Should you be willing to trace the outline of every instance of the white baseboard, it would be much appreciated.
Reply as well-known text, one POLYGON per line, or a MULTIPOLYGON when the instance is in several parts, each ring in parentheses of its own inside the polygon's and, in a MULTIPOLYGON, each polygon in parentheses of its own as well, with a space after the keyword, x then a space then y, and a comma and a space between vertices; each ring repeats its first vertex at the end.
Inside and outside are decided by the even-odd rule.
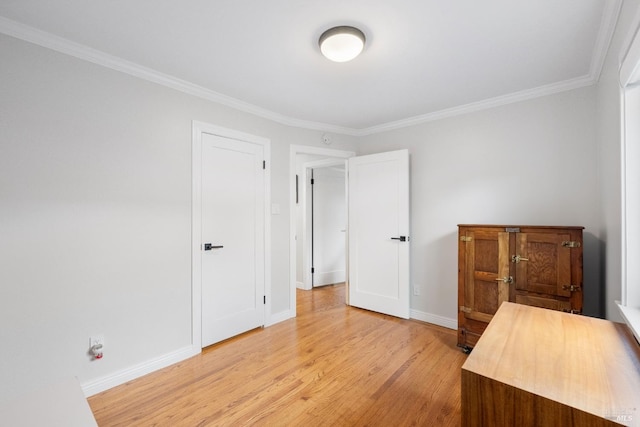
POLYGON ((314 273, 314 285, 319 286, 345 282, 346 275, 345 270, 339 270, 335 271, 319 272, 314 273))
POLYGON ((412 309, 410 313, 410 318, 433 324, 447 328, 457 330, 458 328, 457 319, 453 319, 412 309))
POLYGON ((188 346, 170 353, 101 378, 86 382, 81 385, 84 395, 88 397, 117 386, 134 379, 179 362, 186 359, 194 356, 200 353, 201 349, 196 347, 188 346))
POLYGON ((265 324, 265 328, 281 322, 289 319, 295 317, 295 315, 292 311, 288 310, 282 312, 273 314, 271 315, 265 324))

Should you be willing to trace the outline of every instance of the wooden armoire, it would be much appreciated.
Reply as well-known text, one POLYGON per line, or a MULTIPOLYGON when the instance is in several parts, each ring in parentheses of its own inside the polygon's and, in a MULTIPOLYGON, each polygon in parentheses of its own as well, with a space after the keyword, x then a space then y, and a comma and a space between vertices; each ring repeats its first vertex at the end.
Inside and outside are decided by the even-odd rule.
POLYGON ((468 352, 476 343, 502 302, 507 301, 577 314, 582 313, 583 299, 583 263, 582 259, 583 241, 582 235, 584 227, 496 225, 466 225, 459 225, 458 274, 458 345, 468 352))

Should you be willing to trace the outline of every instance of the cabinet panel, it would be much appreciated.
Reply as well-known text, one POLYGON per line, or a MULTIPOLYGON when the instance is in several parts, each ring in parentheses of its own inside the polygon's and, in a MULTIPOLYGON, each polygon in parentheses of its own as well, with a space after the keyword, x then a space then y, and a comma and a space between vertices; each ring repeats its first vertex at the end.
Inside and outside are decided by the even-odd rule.
POLYGON ((488 322, 499 307, 501 303, 509 300, 509 271, 508 248, 509 236, 507 232, 489 231, 469 231, 465 236, 468 240, 465 246, 466 256, 465 298, 463 311, 465 316, 472 319, 488 322))
POLYGON ((517 254, 515 254, 516 272, 515 289, 550 295, 568 297, 572 294, 569 289, 571 282, 571 249, 562 244, 570 239, 570 235, 566 233, 553 234, 545 233, 516 233, 516 240, 517 254))

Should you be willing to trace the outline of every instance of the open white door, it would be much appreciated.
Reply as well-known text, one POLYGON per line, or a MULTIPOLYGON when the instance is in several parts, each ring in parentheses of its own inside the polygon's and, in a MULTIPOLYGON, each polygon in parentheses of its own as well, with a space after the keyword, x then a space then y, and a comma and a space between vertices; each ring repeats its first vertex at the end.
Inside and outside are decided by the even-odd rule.
POLYGON ((348 158, 348 180, 349 304, 358 307, 407 319, 410 317, 409 292, 409 157, 408 149, 391 152, 348 158))

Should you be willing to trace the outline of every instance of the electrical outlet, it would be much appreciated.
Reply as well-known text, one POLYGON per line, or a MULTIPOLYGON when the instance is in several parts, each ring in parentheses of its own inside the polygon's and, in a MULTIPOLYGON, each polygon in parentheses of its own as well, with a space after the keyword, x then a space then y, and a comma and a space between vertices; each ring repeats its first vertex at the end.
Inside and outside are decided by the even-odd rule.
POLYGON ((89 346, 88 355, 94 360, 99 360, 103 358, 104 347, 105 341, 103 335, 93 335, 95 336, 90 336, 89 341, 89 346))
POLYGON ((420 289, 419 285, 413 285, 413 292, 414 296, 419 296, 420 294, 420 289))
POLYGON ((89 347, 92 348, 97 345, 102 345, 103 348, 105 344, 104 335, 94 335, 89 338, 89 347))

